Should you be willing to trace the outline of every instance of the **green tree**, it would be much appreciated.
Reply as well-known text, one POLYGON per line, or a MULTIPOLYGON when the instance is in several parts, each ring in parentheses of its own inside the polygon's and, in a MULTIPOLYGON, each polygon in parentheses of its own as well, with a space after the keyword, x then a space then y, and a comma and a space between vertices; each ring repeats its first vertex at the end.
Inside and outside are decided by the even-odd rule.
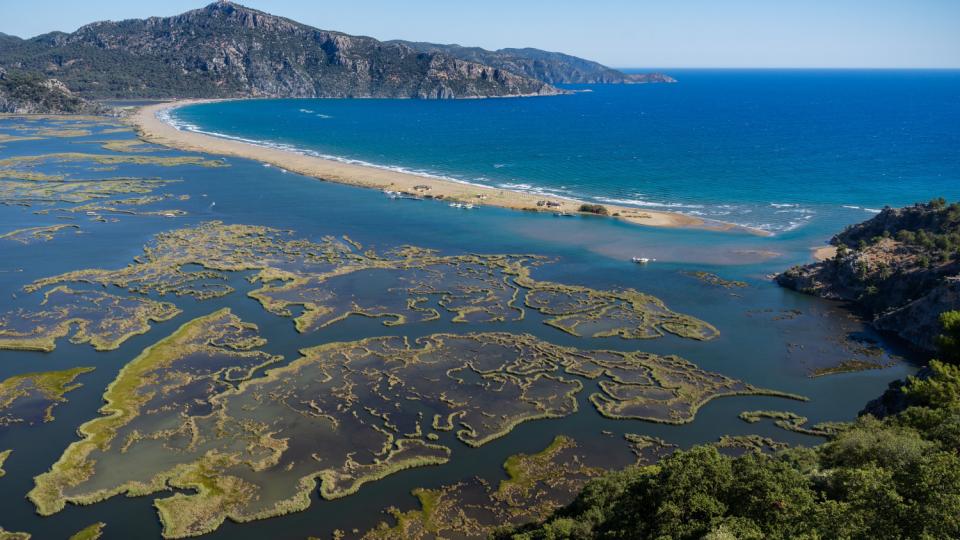
MULTIPOLYGON (((713 446, 698 446, 665 458, 658 465, 610 473, 589 483, 575 502, 542 524, 526 526, 522 532, 506 532, 497 536, 526 540, 597 539, 680 540, 828 539, 919 539, 960 538, 960 366, 932 360, 927 376, 910 378, 903 388, 912 407, 882 420, 866 415, 816 448, 793 448, 771 455, 749 453, 736 458, 725 457, 713 446)), ((948 358, 956 343, 957 314, 944 314, 945 339, 940 351, 948 358)))
POLYGON ((936 360, 932 360, 929 367, 931 374, 925 378, 911 377, 908 384, 904 390, 907 395, 914 402, 922 406, 937 409, 948 409, 960 406, 960 366, 948 364, 936 360))
POLYGON ((939 319, 944 332, 937 338, 937 343, 940 360, 954 364, 960 364, 960 311, 948 311, 941 314, 939 319))
MULTIPOLYGON (((795 538, 809 532, 807 517, 814 511, 816 497, 808 477, 792 466, 790 462, 763 454, 750 453, 733 462, 733 472, 736 479, 726 497, 730 506, 730 513, 740 518, 746 518, 751 524, 762 524, 765 533, 764 537, 795 538)), ((730 525, 730 530, 742 530, 738 538, 753 537, 746 530, 738 527, 746 525, 742 523, 736 527, 730 525)))

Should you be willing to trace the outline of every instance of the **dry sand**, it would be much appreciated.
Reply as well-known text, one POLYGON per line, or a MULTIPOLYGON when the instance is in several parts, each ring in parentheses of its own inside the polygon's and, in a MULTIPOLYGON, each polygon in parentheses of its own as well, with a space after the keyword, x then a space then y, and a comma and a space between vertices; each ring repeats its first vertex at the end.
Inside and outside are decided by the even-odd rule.
POLYGON ((813 248, 813 257, 817 262, 823 261, 834 258, 837 252, 837 248, 834 246, 824 246, 826 247, 813 248))
MULTIPOLYGON (((212 101, 208 100, 185 100, 142 107, 131 114, 129 120, 139 132, 141 138, 149 142, 188 151, 252 159, 296 173, 322 180, 362 187, 393 191, 452 201, 520 210, 554 212, 579 213, 580 201, 467 184, 368 166, 347 163, 254 144, 187 131, 179 130, 158 118, 158 114, 181 106, 212 101), (559 203, 559 207, 536 206, 539 200, 559 203)), ((765 231, 668 212, 658 212, 623 206, 604 204, 614 218, 641 225, 660 227, 691 228, 726 231, 735 230, 761 235, 768 235, 765 231)))

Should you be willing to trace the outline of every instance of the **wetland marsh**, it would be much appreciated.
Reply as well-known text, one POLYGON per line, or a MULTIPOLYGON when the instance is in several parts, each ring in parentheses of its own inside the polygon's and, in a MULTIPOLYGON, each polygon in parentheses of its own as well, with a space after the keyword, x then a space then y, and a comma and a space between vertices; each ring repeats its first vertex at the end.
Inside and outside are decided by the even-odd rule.
POLYGON ((112 118, 2 118, 0 126, 0 356, 0 491, 9 503, 0 526, 44 538, 84 534, 88 537, 321 537, 387 538, 482 537, 498 526, 545 517, 605 469, 647 462, 695 443, 713 443, 728 452, 767 451, 789 444, 814 445, 884 389, 888 381, 913 371, 897 349, 837 306, 776 288, 764 276, 807 257, 810 240, 799 235, 768 238, 739 233, 650 229, 585 217, 566 220, 487 207, 471 214, 454 212, 446 204, 385 199, 377 192, 320 182, 236 158, 221 159, 145 144, 112 118), (643 268, 610 253, 609 238, 619 238, 617 250, 657 250, 668 244, 683 257, 658 254, 659 263, 643 268), (873 369, 811 377, 854 361, 869 363, 873 369), (774 259, 735 254, 779 252, 774 259))

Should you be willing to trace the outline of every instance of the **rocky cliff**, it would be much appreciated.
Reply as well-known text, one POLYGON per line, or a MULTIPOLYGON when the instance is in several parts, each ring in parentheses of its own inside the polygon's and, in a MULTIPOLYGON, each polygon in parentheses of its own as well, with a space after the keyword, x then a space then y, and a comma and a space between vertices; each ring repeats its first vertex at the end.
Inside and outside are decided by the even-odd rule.
POLYGON ((0 68, 0 113, 29 114, 99 114, 105 112, 104 108, 94 103, 89 102, 75 95, 61 82, 55 79, 44 79, 35 75, 19 74, 8 74, 5 69, 0 68))
POLYGON ((934 339, 942 330, 938 318, 941 312, 960 309, 960 204, 947 205, 943 199, 899 209, 887 208, 870 220, 851 227, 834 237, 830 243, 838 248, 834 258, 818 263, 793 268, 776 277, 776 281, 782 286, 821 297, 847 301, 871 319, 876 328, 896 334, 921 349, 931 351, 935 349, 934 339))
POLYGON ((322 30, 228 2, 222 1, 175 17, 93 23, 71 34, 53 33, 26 40, 0 39, 0 65, 39 72, 62 81, 74 91, 86 97, 102 98, 161 97, 357 97, 462 98, 556 94, 562 92, 542 80, 438 52, 422 52, 401 43, 385 43, 369 38, 322 30))
POLYGON ((476 47, 465 47, 458 45, 445 45, 420 42, 392 41, 426 53, 440 53, 460 59, 491 66, 553 84, 630 84, 653 83, 673 83, 677 80, 662 73, 627 74, 592 61, 557 52, 551 52, 533 48, 509 48, 492 51, 476 47))

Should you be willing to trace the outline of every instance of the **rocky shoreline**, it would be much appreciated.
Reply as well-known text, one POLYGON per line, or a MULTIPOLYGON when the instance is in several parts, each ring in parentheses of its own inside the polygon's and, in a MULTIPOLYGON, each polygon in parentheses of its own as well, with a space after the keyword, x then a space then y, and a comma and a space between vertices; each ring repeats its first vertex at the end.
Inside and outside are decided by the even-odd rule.
POLYGON ((949 205, 942 199, 899 209, 887 208, 870 220, 850 227, 831 239, 830 244, 838 249, 833 257, 816 263, 794 267, 776 276, 776 282, 783 287, 824 298, 849 302, 852 307, 870 320, 875 328, 898 336, 920 350, 930 352, 935 351, 935 338, 942 330, 938 317, 942 312, 960 309, 960 204, 949 205))

